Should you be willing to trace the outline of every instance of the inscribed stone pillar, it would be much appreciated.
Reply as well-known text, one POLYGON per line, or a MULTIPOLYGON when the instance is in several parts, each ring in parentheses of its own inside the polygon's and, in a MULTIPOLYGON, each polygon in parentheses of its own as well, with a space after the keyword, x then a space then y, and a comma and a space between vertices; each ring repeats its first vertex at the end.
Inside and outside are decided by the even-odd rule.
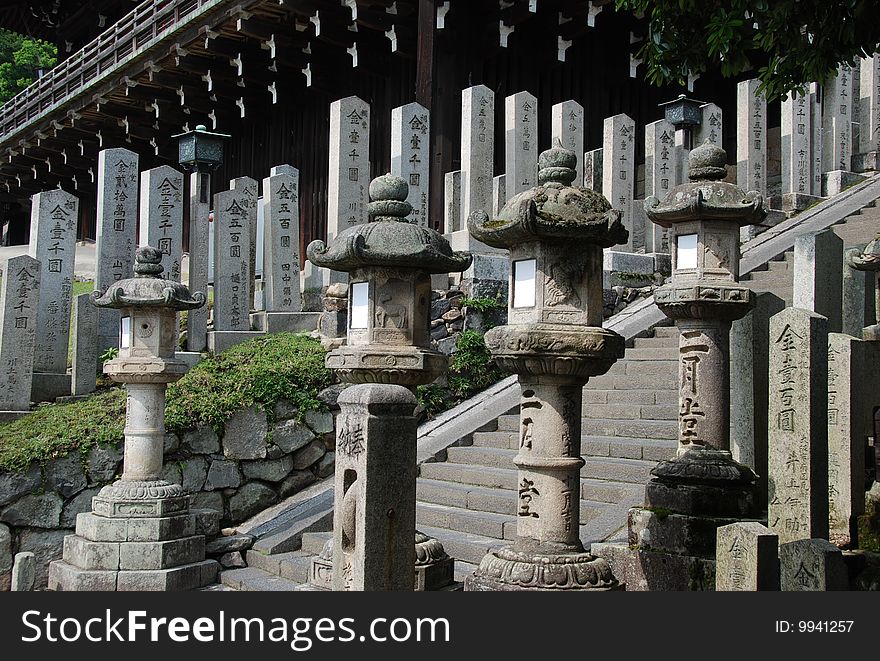
POLYGON ((85 395, 94 391, 96 387, 96 378, 99 360, 97 341, 97 326, 98 310, 90 302, 90 294, 80 294, 73 300, 73 330, 71 394, 75 396, 85 395))
POLYGON ((171 280, 180 281, 183 231, 183 174, 169 166, 162 166, 142 172, 140 195, 140 245, 157 247, 162 253, 162 265, 167 278, 171 280))
POLYGON ((300 265, 299 250, 300 242, 299 219, 299 171, 295 168, 285 165, 272 168, 272 175, 263 179, 264 257, 263 272, 265 309, 269 312, 300 312, 302 307, 300 293, 300 265))
POLYGON ((765 95, 757 93, 760 82, 755 79, 738 82, 737 89, 737 184, 745 190, 755 190, 765 195, 767 194, 767 110, 765 95))
POLYGON ((251 213, 249 208, 250 198, 242 189, 217 193, 214 197, 214 301, 213 319, 215 331, 250 331, 249 315, 250 307, 250 232, 248 223, 251 213))
MULTIPOLYGON (((331 103, 330 109, 330 130, 327 233, 330 240, 347 228, 367 222, 368 189, 370 178, 370 105, 354 95, 331 103)), ((324 284, 344 281, 344 275, 323 271, 324 284)))
POLYGON ((595 192, 602 193, 603 189, 603 149, 600 148, 589 151, 584 154, 584 176, 583 183, 584 187, 595 192))
POLYGON ((793 306, 815 312, 828 318, 828 332, 840 332, 842 327, 841 317, 842 297, 843 241, 830 228, 818 233, 800 235, 795 238, 793 286, 793 306))
POLYGON ((770 318, 769 424, 768 497, 768 527, 778 535, 781 543, 802 539, 828 536, 828 414, 827 400, 828 370, 828 320, 820 315, 797 308, 788 308, 770 318))
POLYGON ((731 440, 731 451, 734 459, 752 469, 756 474, 756 501, 761 512, 767 507, 768 418, 769 328, 771 317, 785 308, 785 301, 771 292, 757 292, 755 296, 755 307, 741 319, 733 322, 730 334, 731 440))
POLYGON ((869 358, 864 341, 845 334, 829 333, 828 340, 828 468, 829 540, 840 548, 856 548, 858 544, 858 517, 865 510, 865 459, 868 436, 873 435, 872 413, 865 384, 871 379, 870 370, 864 369, 869 358))
POLYGON ((723 113, 721 108, 717 105, 713 103, 708 103, 701 106, 702 115, 700 124, 694 128, 694 136, 693 145, 698 146, 707 140, 719 147, 723 147, 723 113))
MULTIPOLYGON (((647 124, 645 128, 645 198, 655 196, 662 201, 678 183, 676 174, 679 169, 676 157, 680 153, 675 144, 675 129, 671 123, 664 119, 647 124)), ((645 229, 646 252, 669 252, 669 230, 651 222, 645 229)))
POLYGON ((717 531, 716 544, 716 591, 779 591, 778 536, 766 527, 757 522, 749 521, 735 523, 719 527, 717 531))
POLYGON ((463 223, 474 211, 491 211, 494 149, 494 93, 482 84, 462 90, 461 159, 462 183, 463 223))
POLYGON ((506 187, 507 175, 498 175, 493 178, 492 205, 492 215, 496 217, 507 200, 506 187))
POLYGON ((860 60, 859 105, 859 115, 860 129, 858 151, 853 169, 857 172, 880 169, 880 53, 860 60))
POLYGON ((818 199, 811 195, 812 186, 811 177, 811 141, 812 133, 810 103, 810 96, 801 94, 791 93, 781 103, 781 142, 783 211, 801 211, 818 199))
POLYGON ((36 331, 37 313, 40 301, 41 262, 27 255, 22 255, 7 260, 4 266, 2 284, 0 291, 0 368, 0 412, 27 412, 30 407, 36 331))
POLYGON ((511 197, 535 185, 538 174, 538 100, 529 92, 518 92, 504 99, 504 167, 507 195, 511 197))
POLYGON ((851 170, 852 144, 853 95, 853 73, 850 64, 844 63, 839 68, 837 74, 825 84, 823 98, 823 135, 823 171, 828 172, 837 170, 846 171, 851 170))
POLYGON ((809 90, 809 99, 811 134, 810 154, 811 158, 811 195, 822 196, 822 175, 823 133, 822 108, 818 83, 811 83, 809 90))
POLYGON ((413 208, 410 219, 425 228, 429 221, 428 217, 430 194, 429 184, 431 155, 430 142, 430 120, 429 111, 418 103, 412 103, 392 109, 391 139, 391 173, 405 179, 409 185, 409 192, 407 200, 413 208))
MULTIPOLYGON (((192 171, 189 178, 189 291, 208 292, 210 226, 209 221, 211 176, 209 172, 192 171)), ((202 352, 207 345, 207 305, 200 308, 189 310, 187 316, 187 350, 191 352, 202 352)))
POLYGON ((848 572, 841 551, 826 540, 821 538, 798 540, 781 544, 779 548, 780 580, 781 591, 836 591, 848 589, 848 572))
POLYGON ((444 233, 450 233, 464 229, 462 222, 462 172, 459 170, 446 173, 444 180, 445 191, 444 202, 444 233))
POLYGON ((576 169, 577 175, 575 182, 580 185, 584 180, 584 163, 582 159, 584 152, 584 108, 574 100, 567 100, 552 106, 551 115, 551 136, 554 141, 558 139, 564 148, 574 151, 578 157, 578 161, 576 169))
MULTIPOLYGON (((97 185, 96 271, 95 289, 104 292, 112 283, 131 277, 137 240, 136 229, 138 202, 138 155, 126 149, 116 148, 99 151, 97 185)), ((115 310, 100 310, 99 315, 99 351, 118 346, 119 336, 119 313, 115 310)))
POLYGON ((39 297, 40 304, 37 311, 35 342, 34 371, 42 373, 65 374, 67 369, 72 288, 74 272, 78 210, 78 199, 60 189, 34 194, 32 201, 30 244, 28 254, 42 264, 39 297))
POLYGON ((603 135, 603 179, 602 192, 615 209, 621 211, 623 225, 629 232, 627 243, 619 248, 623 251, 633 251, 633 216, 632 209, 634 193, 635 163, 635 122, 626 114, 619 114, 604 120, 603 135))
POLYGON ((240 192, 239 204, 246 209, 246 216, 244 220, 248 229, 250 245, 248 254, 249 264, 248 300, 245 315, 255 306, 255 297, 256 285, 255 281, 256 265, 257 208, 259 193, 257 181, 249 177, 239 177, 229 181, 231 191, 240 192))

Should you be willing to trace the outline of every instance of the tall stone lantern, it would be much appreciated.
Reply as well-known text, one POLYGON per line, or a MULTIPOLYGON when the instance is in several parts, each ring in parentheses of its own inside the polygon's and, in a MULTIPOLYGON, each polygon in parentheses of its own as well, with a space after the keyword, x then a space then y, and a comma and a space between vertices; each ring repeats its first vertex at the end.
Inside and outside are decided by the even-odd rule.
POLYGON ((188 365, 174 356, 177 341, 176 312, 200 308, 206 301, 204 293, 191 294, 184 284, 162 278, 161 252, 149 246, 137 249, 133 277, 113 284, 102 296, 98 291, 91 294, 94 306, 121 310, 119 356, 104 365, 104 372, 116 383, 123 383, 127 392, 123 478, 105 487, 92 499, 93 512, 78 515, 75 535, 65 537, 63 559, 50 568, 50 588, 66 590, 163 590, 195 588, 214 581, 217 567, 213 561, 205 561, 204 536, 194 534, 194 522, 189 513, 189 498, 181 486, 162 479, 164 436, 165 391, 168 384, 182 378, 188 365))
MULTIPOLYGON (((415 505, 416 451, 415 386, 429 383, 446 371, 447 357, 430 349, 431 274, 464 271, 472 261, 468 253, 454 253, 445 239, 434 230, 409 223, 408 185, 403 179, 387 174, 370 182, 369 222, 346 229, 328 244, 314 240, 307 248, 308 259, 317 266, 350 273, 347 344, 327 354, 326 365, 337 373, 343 382, 357 384, 343 391, 338 400, 341 411, 337 424, 334 531, 332 550, 332 589, 337 590, 413 590, 416 555, 415 505)), ((418 540, 421 559, 428 546, 434 559, 444 554, 421 536, 418 540)), ((452 563, 445 563, 441 572, 450 573, 452 563)))
POLYGON ((557 145, 539 156, 538 186, 510 198, 495 220, 478 211, 468 218, 468 231, 482 243, 509 250, 511 265, 508 325, 491 329, 484 337, 494 359, 503 369, 517 374, 521 390, 519 452, 513 460, 518 469, 517 533, 513 546, 488 553, 465 585, 465 590, 604 590, 620 588, 607 562, 586 552, 580 539, 580 491, 582 388, 590 377, 603 374, 624 354, 624 338, 602 327, 602 249, 626 242, 628 233, 621 223, 621 216, 601 194, 574 185, 576 154, 557 145))
POLYGON ((880 233, 859 253, 849 254, 846 258, 851 268, 872 273, 875 280, 875 323, 863 329, 863 340, 880 343, 880 233))
POLYGON ((647 487, 646 504, 685 514, 742 517, 752 513, 754 472, 733 459, 730 452, 729 335, 732 322, 744 316, 755 305, 752 291, 739 283, 739 227, 760 223, 765 215, 762 195, 756 192, 744 193, 738 186, 722 181, 726 174, 726 152, 708 141, 690 152, 689 182, 674 188, 662 202, 653 196, 645 201, 646 215, 655 223, 671 230, 672 280, 655 291, 655 301, 664 314, 675 321, 679 329, 679 440, 676 457, 660 463, 652 472, 655 477, 647 487))

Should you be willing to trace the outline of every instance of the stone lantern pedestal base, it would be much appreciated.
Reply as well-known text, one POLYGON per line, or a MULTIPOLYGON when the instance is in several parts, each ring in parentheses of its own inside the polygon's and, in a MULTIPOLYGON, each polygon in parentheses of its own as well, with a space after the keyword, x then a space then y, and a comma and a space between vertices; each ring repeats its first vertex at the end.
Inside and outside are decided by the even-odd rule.
POLYGON ((196 520, 189 512, 189 497, 183 494, 180 486, 164 482, 124 483, 120 481, 102 490, 93 500, 93 512, 77 515, 76 534, 65 537, 62 560, 51 562, 49 572, 49 589, 61 591, 169 591, 194 589, 214 582, 219 568, 217 561, 205 559, 205 536, 194 534, 196 520))

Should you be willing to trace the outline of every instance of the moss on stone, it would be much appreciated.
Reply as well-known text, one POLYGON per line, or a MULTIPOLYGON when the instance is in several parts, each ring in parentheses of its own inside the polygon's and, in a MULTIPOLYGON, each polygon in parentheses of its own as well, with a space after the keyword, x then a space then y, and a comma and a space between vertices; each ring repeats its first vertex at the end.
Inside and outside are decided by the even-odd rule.
MULTIPOLYGON (((275 402, 285 398, 298 408, 298 417, 323 406, 317 398, 318 392, 332 383, 332 374, 324 365, 325 350, 317 340, 305 335, 279 333, 258 338, 238 345, 215 357, 204 360, 168 388, 165 424, 168 431, 177 433, 209 424, 220 434, 225 421, 235 412, 253 405, 262 406, 272 418, 275 402)), ((30 414, 16 421, 0 425, 0 470, 15 471, 23 470, 33 461, 44 461, 78 451, 84 456, 95 446, 101 444, 119 445, 123 438, 126 396, 123 387, 114 387, 75 403, 42 405, 30 414)))

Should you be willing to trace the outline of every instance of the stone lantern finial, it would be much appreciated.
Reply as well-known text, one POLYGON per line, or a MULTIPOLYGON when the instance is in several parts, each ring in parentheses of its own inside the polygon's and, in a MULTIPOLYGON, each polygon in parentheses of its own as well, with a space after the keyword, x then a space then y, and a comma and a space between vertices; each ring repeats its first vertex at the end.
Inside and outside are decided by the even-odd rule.
POLYGON ((698 181, 702 180, 715 181, 724 179, 727 175, 725 150, 706 139, 704 143, 690 152, 688 176, 690 181, 698 181))
POLYGON ((162 257, 162 252, 155 248, 149 246, 145 246, 137 249, 135 257, 135 264, 133 268, 136 277, 152 277, 156 278, 160 277, 164 270, 161 263, 162 257))
POLYGON ((369 193, 371 201, 368 205, 368 211, 370 222, 383 221, 389 221, 408 222, 407 217, 413 210, 412 205, 406 201, 409 190, 408 184, 400 177, 388 173, 372 180, 369 186, 369 193))
POLYGON ((572 151, 564 148, 560 140, 556 137, 552 148, 541 153, 538 160, 538 181, 540 186, 550 183, 557 183, 564 186, 570 186, 576 177, 577 155, 572 151))

